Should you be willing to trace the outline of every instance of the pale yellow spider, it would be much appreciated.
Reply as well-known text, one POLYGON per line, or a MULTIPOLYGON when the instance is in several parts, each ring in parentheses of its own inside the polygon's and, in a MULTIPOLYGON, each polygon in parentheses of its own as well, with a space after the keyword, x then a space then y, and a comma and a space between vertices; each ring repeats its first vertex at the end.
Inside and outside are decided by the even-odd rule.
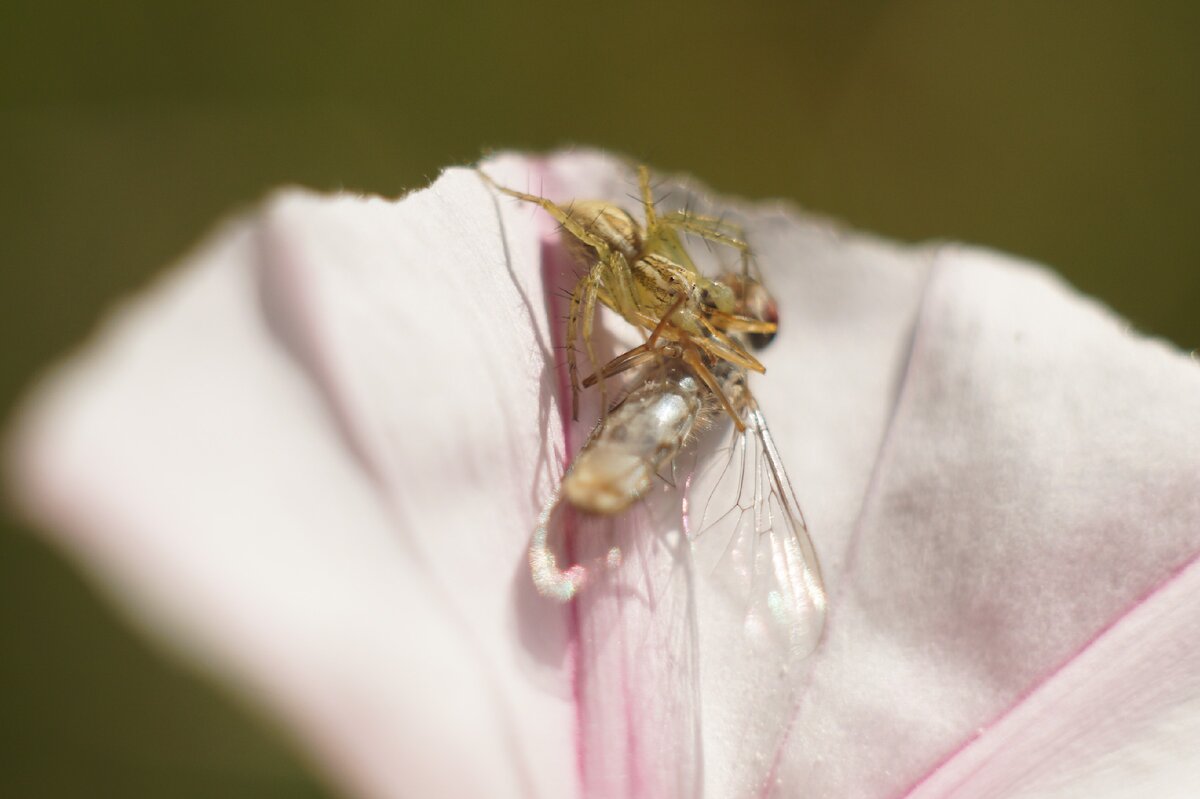
POLYGON ((481 171, 483 178, 502 193, 540 206, 583 246, 594 262, 572 291, 566 339, 573 414, 576 419, 580 386, 575 347, 581 337, 593 372, 582 384, 600 383, 603 409, 608 409, 604 379, 664 353, 682 359, 713 392, 740 430, 743 424, 709 367, 720 359, 760 373, 766 370, 730 333, 770 335, 777 329, 774 321, 740 315, 733 289, 727 283, 703 276, 680 241, 681 231, 735 249, 741 254, 744 275, 749 266, 749 248, 736 226, 708 216, 678 210, 659 215, 652 195, 648 168, 639 165, 638 176, 645 217, 644 227, 619 205, 599 200, 575 201, 564 207, 542 197, 499 186, 481 171), (647 341, 597 369, 591 338, 597 299, 636 327, 651 331, 647 341))

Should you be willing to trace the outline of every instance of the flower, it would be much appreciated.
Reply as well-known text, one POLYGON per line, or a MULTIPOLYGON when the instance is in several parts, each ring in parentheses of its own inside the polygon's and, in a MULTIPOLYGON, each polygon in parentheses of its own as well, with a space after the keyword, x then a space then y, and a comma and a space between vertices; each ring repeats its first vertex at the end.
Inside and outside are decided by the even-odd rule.
MULTIPOLYGON (((227 224, 170 276, 117 314, 94 343, 42 385, 16 427, 12 472, 23 505, 148 627, 235 682, 281 717, 348 793, 364 796, 1099 796, 1145 783, 1159 796, 1200 785, 1193 752, 1200 741, 1200 424, 1200 368, 1165 344, 1129 334, 1121 321, 1041 269, 995 253, 955 245, 903 246, 846 230, 783 205, 734 203, 781 307, 782 329, 754 386, 804 504, 831 598, 825 641, 800 671, 785 676, 796 701, 759 691, 752 653, 711 644, 720 626, 682 592, 661 603, 601 588, 563 606, 536 595, 524 551, 538 511, 583 428, 563 424, 550 289, 560 272, 553 225, 531 207, 498 196, 470 169, 449 169, 432 186, 396 201, 282 190, 255 212, 227 224)), ((622 197, 631 183, 624 166, 598 153, 563 153, 542 160, 502 155, 485 167, 501 183, 558 197, 622 197)))

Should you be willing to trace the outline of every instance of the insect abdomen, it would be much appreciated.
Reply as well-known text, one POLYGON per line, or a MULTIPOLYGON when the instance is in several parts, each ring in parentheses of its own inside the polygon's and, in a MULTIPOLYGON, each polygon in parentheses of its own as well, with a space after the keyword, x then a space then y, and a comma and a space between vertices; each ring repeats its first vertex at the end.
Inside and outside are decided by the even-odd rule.
POLYGON ((673 364, 666 366, 663 378, 645 381, 608 414, 607 422, 587 443, 563 479, 563 494, 572 505, 586 512, 609 515, 622 512, 648 491, 656 474, 673 460, 697 427, 712 411, 704 401, 702 389, 697 380, 682 367, 673 364))

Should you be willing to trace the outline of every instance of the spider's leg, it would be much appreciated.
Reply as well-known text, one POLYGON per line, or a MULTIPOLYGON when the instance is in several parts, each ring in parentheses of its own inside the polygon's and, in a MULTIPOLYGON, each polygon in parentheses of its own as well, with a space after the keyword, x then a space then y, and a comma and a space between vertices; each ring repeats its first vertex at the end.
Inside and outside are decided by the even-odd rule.
POLYGON ((576 341, 580 333, 580 321, 581 309, 585 316, 583 337, 585 346, 593 371, 596 365, 590 337, 591 331, 590 315, 595 306, 596 286, 602 266, 598 261, 587 274, 579 280, 571 294, 566 335, 566 343, 569 379, 571 388, 572 419, 578 420, 580 385, 577 361, 576 341))
POLYGON ((485 173, 480 170, 476 170, 481 177, 490 185, 499 191, 514 198, 537 205, 545 210, 566 230, 577 239, 585 244, 594 248, 601 259, 605 258, 610 248, 609 244, 601 237, 590 231, 575 218, 571 214, 569 209, 561 206, 546 198, 518 191, 501 186, 494 181, 485 173))
POLYGON ((696 375, 713 393, 722 407, 732 420, 738 432, 744 432, 745 424, 738 413, 734 408, 722 389, 719 382, 704 362, 699 350, 693 347, 685 347, 683 353, 683 359, 692 369, 696 375))
POLYGON ((769 335, 775 333, 778 328, 777 323, 738 314, 728 314, 715 310, 710 310, 708 315, 713 327, 727 333, 749 333, 769 335))
MULTIPOLYGON (((582 289, 582 327, 581 334, 591 370, 596 371, 597 363, 592 338, 597 293, 596 288, 601 279, 606 264, 601 259, 591 270, 582 289)), ((602 378, 599 382, 601 398, 601 425, 607 420, 608 405, 606 383, 602 378)), ((571 375, 572 382, 573 398, 577 399, 579 381, 577 371, 571 375)), ((577 419, 577 402, 574 410, 577 419)))
POLYGON ((738 250, 744 276, 748 277, 751 254, 750 245, 746 242, 742 226, 719 218, 680 210, 668 213, 661 220, 661 225, 697 236, 706 240, 738 250))
POLYGON ((708 343, 712 347, 703 347, 708 351, 715 354, 724 359, 760 373, 765 373, 765 368, 745 348, 738 340, 728 336, 707 318, 701 316, 700 320, 711 337, 699 338, 692 338, 698 345, 703 346, 708 343))
MULTIPOLYGON (((760 362, 735 340, 715 331, 705 321, 705 330, 714 333, 714 335, 697 335, 678 330, 673 324, 669 330, 663 329, 663 337, 697 348, 717 360, 724 360, 758 373, 765 373, 765 368, 760 362)), ((641 314, 639 323, 649 328, 659 322, 641 314)))
POLYGON ((714 338, 697 337, 693 336, 688 339, 692 344, 715 359, 728 361, 740 367, 759 373, 765 373, 766 369, 760 361, 731 339, 727 345, 714 338))
POLYGON ((636 319, 638 308, 638 303, 632 281, 632 271, 628 262, 620 252, 610 251, 607 257, 607 280, 603 280, 600 284, 609 288, 608 297, 610 307, 632 324, 637 324, 636 319))
POLYGON ((646 220, 646 227, 648 231, 652 231, 657 227, 658 221, 650 181, 650 176, 648 167, 643 164, 638 166, 638 177, 639 187, 642 198, 646 220))
POLYGON ((685 298, 680 297, 654 328, 646 342, 615 357, 597 372, 586 377, 582 382, 585 388, 614 375, 652 359, 662 354, 672 357, 679 357, 681 353, 679 345, 671 343, 659 346, 658 341, 671 316, 681 307, 685 298))

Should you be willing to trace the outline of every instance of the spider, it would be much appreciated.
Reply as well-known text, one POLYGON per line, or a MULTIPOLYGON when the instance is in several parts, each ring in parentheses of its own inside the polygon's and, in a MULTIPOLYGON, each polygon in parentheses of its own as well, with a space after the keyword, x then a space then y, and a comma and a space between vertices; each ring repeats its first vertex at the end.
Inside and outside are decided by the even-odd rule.
POLYGON ((637 170, 645 221, 642 226, 622 207, 603 200, 578 200, 564 206, 539 196, 500 186, 481 171, 484 180, 502 193, 542 207, 581 245, 592 264, 571 293, 566 339, 573 417, 577 419, 580 387, 600 383, 603 410, 607 410, 606 378, 665 354, 683 360, 715 395, 740 431, 743 423, 710 368, 721 360, 761 373, 766 370, 731 333, 769 336, 777 330, 774 320, 742 315, 734 290, 728 283, 702 275, 680 240, 683 232, 739 251, 743 275, 748 276, 750 249, 736 226, 717 218, 680 210, 660 214, 653 199, 648 168, 642 164, 637 170), (639 329, 651 331, 646 341, 598 368, 591 339, 597 299, 639 329), (575 346, 580 337, 594 374, 580 381, 575 346))

